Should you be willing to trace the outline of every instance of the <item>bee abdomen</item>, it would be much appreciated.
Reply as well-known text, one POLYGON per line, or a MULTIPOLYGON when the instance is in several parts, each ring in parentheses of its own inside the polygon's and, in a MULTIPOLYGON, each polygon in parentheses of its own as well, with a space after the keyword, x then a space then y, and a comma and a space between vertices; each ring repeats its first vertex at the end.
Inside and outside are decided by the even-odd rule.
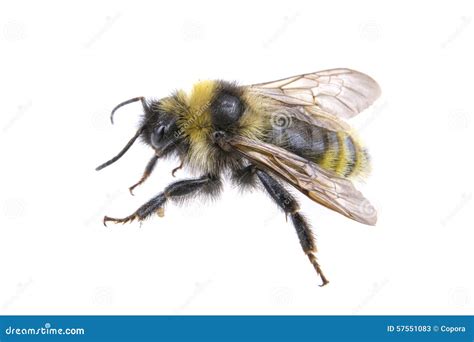
POLYGON ((361 145, 350 133, 341 131, 336 132, 297 120, 293 120, 290 126, 282 129, 273 129, 270 135, 269 139, 271 143, 281 146, 298 155, 316 163, 324 169, 332 172, 339 176, 343 177, 350 178, 366 174, 369 168, 368 155, 364 148, 361 145))
POLYGON ((324 168, 334 172, 335 173, 340 176, 348 178, 359 176, 368 172, 369 167, 368 158, 368 153, 355 138, 346 132, 331 132, 337 136, 337 149, 333 143, 325 153, 324 161, 320 165, 324 168))

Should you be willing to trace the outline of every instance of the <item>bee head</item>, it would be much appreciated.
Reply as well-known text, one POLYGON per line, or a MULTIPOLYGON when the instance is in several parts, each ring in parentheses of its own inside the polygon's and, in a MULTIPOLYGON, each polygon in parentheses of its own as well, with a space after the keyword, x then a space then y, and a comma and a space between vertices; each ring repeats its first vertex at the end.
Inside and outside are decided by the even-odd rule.
POLYGON ((141 137, 144 142, 155 150, 158 156, 162 156, 171 152, 175 149, 176 145, 180 138, 179 129, 177 125, 177 116, 162 110, 159 105, 160 101, 154 101, 144 105, 145 113, 142 122, 143 131, 141 137))
POLYGON ((177 117, 170 113, 163 111, 160 107, 160 101, 154 101, 148 102, 142 97, 137 97, 121 103, 112 110, 111 117, 111 122, 113 123, 114 114, 116 110, 125 105, 134 102, 141 101, 144 109, 144 115, 139 128, 135 134, 121 151, 114 157, 96 168, 96 170, 100 170, 110 165, 122 157, 139 137, 148 145, 154 149, 157 156, 161 157, 174 151, 180 138, 179 130, 177 124, 177 117))

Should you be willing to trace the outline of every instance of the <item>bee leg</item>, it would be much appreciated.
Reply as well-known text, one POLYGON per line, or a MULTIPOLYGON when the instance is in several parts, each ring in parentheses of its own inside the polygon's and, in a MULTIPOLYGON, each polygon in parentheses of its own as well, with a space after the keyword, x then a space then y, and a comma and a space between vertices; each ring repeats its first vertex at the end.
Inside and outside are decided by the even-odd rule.
POLYGON ((150 175, 154 169, 159 157, 155 155, 149 160, 149 161, 140 180, 135 184, 130 187, 129 188, 130 194, 133 195, 133 190, 138 186, 145 182, 150 175))
POLYGON ((167 186, 164 191, 151 199, 132 214, 124 218, 114 218, 105 216, 103 222, 105 226, 107 222, 122 223, 128 223, 136 220, 141 221, 156 213, 160 216, 163 216, 164 205, 169 199, 174 200, 182 200, 187 196, 199 192, 203 192, 210 195, 216 195, 220 189, 221 183, 218 177, 210 175, 206 175, 206 176, 196 179, 178 181, 167 186))
POLYGON ((249 165, 244 167, 243 168, 234 170, 232 174, 231 175, 231 180, 238 186, 242 189, 252 188, 256 185, 256 181, 255 177, 256 167, 253 165, 249 165))
POLYGON ((326 285, 329 282, 325 276, 317 260, 316 255, 317 251, 316 242, 308 222, 299 212, 299 206, 296 200, 281 184, 267 173, 261 170, 257 170, 256 173, 260 181, 266 190, 277 204, 285 213, 286 215, 291 217, 292 222, 295 228, 304 252, 308 257, 311 263, 322 280, 322 286, 326 285))
POLYGON ((175 177, 176 170, 177 171, 179 170, 182 169, 184 161, 182 160, 179 166, 173 169, 172 172, 172 176, 175 177))

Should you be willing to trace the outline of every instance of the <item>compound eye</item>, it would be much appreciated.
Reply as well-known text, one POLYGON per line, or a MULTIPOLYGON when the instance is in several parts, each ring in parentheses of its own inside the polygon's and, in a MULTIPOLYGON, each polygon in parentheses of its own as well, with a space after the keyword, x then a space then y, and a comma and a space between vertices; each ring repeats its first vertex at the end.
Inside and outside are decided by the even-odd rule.
POLYGON ((151 136, 151 142, 154 147, 159 147, 163 140, 165 133, 165 126, 160 126, 156 128, 155 128, 152 133, 151 136))

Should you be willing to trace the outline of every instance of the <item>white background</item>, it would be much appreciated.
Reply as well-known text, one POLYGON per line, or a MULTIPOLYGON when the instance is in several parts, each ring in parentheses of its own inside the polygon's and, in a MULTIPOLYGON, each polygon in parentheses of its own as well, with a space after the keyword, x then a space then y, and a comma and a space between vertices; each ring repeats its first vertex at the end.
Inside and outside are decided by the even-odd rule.
MULTIPOLYGON (((473 242, 473 119, 473 10, 471 2, 415 3, 312 1, 229 2, 201 1, 179 2, 109 1, 75 2, 4 1, 0 6, 0 159, 0 313, 5 314, 473 314, 474 303, 473 242), (331 283, 324 289, 300 247, 293 227, 264 193, 241 194, 229 184, 217 203, 194 203, 186 207, 168 206, 164 218, 155 217, 143 224, 104 227, 101 221, 104 214, 121 217, 129 214, 173 180, 170 172, 179 162, 160 162, 152 178, 131 197, 127 190, 140 176, 153 151, 141 144, 134 146, 120 162, 98 173, 93 168, 116 154, 134 133, 141 109, 137 103, 118 112, 115 127, 108 123, 109 110, 120 101, 139 95, 162 97, 177 88, 188 89, 196 80, 219 78, 250 84, 335 67, 348 67, 367 73, 379 82, 384 93, 374 106, 353 120, 373 157, 373 175, 360 188, 379 210, 377 227, 364 227, 301 197, 303 210, 313 223, 318 240, 320 261, 331 283)), ((177 177, 186 178, 186 171, 179 171, 177 177)))

